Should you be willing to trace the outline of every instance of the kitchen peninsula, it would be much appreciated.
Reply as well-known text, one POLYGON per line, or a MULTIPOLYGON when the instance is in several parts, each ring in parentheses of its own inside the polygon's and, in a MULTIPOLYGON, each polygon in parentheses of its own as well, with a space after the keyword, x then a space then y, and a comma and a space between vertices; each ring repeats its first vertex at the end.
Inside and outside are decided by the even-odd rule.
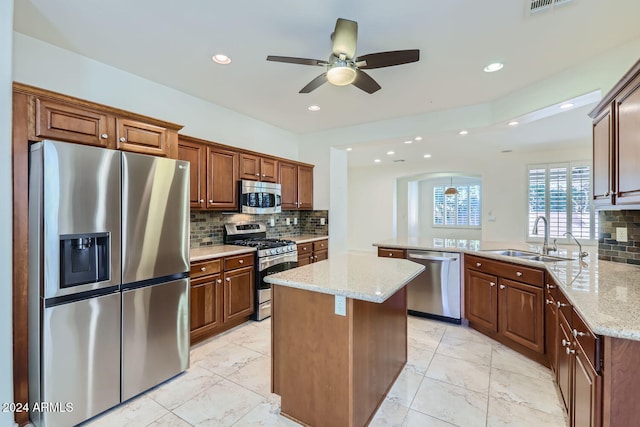
POLYGON ((372 255, 346 254, 269 276, 265 280, 273 285, 272 306, 272 392, 281 396, 281 414, 306 425, 323 426, 364 426, 369 422, 407 361, 407 313, 406 284, 425 268, 408 260, 379 258, 372 255))

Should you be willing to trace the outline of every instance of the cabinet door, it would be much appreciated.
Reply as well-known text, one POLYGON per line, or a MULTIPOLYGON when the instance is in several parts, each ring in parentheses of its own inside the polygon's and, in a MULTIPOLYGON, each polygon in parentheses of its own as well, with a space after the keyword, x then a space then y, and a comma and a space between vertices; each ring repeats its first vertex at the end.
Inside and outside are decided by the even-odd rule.
POLYGON ((635 204, 640 203, 640 167, 639 169, 640 159, 640 76, 630 83, 629 89, 622 93, 615 101, 617 130, 615 139, 617 151, 616 157, 617 161, 616 169, 617 181, 617 189, 616 204, 635 204))
POLYGON ((566 350, 568 347, 571 351, 571 336, 569 323, 562 312, 558 309, 558 323, 557 336, 558 342, 556 380, 562 396, 565 407, 568 411, 570 407, 570 395, 572 382, 573 360, 571 356, 566 350))
POLYGON ((224 273, 224 323, 236 318, 249 316, 254 312, 254 289, 255 285, 254 280, 253 267, 247 267, 224 273))
POLYGON ((317 262, 322 261, 328 259, 328 250, 320 250, 322 251, 318 251, 314 252, 314 262, 317 262))
POLYGON ((261 158, 250 154, 241 153, 239 157, 239 175, 240 179, 244 179, 258 181, 260 180, 260 162, 261 158))
POLYGON ((482 327, 494 332, 498 331, 497 292, 497 277, 483 273, 467 269, 465 288, 466 290, 466 315, 469 321, 473 322, 482 327))
POLYGON ((220 209, 237 209, 238 205, 238 154, 234 152, 230 151, 208 148, 208 155, 207 176, 208 180, 207 187, 207 208, 220 209))
POLYGON ((283 210, 290 210, 298 208, 298 178, 297 165, 289 163, 280 162, 279 167, 279 181, 281 185, 281 202, 283 210))
POLYGON ((47 138, 96 146, 106 148, 115 148, 115 118, 100 112, 73 106, 46 99, 36 99, 36 118, 35 129, 36 137, 47 138))
POLYGON ((313 210, 313 168, 304 166, 298 166, 298 205, 299 209, 304 210, 313 210))
POLYGON ((608 109, 593 121, 593 199, 595 204, 602 205, 608 205, 613 203, 613 188, 612 184, 613 170, 613 131, 612 127, 613 123, 611 109, 608 109))
POLYGON ((278 161, 274 159, 261 158, 260 163, 260 180, 267 182, 274 182, 272 183, 278 182, 278 161))
POLYGON ((167 157, 170 150, 168 142, 168 137, 166 128, 128 119, 117 118, 117 148, 121 150, 151 155, 167 157))
POLYGON ((312 261, 313 263, 313 257, 312 253, 308 253, 304 254, 299 254, 298 257, 298 267, 299 267, 310 264, 312 261))
POLYGON ((558 318, 556 302, 551 294, 547 293, 545 301, 545 344, 547 356, 552 372, 556 373, 558 344, 557 335, 557 330, 558 318))
POLYGON ((597 374, 590 365, 580 346, 576 346, 576 351, 574 359, 574 369, 572 395, 572 408, 570 418, 572 427, 596 427, 601 425, 600 404, 601 398, 600 394, 602 377, 597 374))
POLYGON ((190 207, 193 209, 200 209, 205 208, 206 186, 206 145, 179 140, 178 147, 178 160, 190 161, 190 207))
POLYGON ((192 280, 190 291, 190 328, 192 337, 198 333, 208 332, 222 324, 222 277, 220 273, 214 275, 206 276, 200 279, 192 280))
POLYGON ((539 353, 544 353, 544 332, 543 289, 538 287, 506 279, 499 278, 499 292, 498 305, 500 314, 499 319, 499 330, 502 335, 518 343, 539 353))

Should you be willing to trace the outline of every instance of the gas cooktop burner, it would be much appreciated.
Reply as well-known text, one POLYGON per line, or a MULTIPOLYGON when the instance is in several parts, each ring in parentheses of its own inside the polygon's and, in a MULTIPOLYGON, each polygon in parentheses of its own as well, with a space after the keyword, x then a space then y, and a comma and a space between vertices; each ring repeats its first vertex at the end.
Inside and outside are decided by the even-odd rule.
POLYGON ((232 243, 236 245, 255 247, 259 250, 275 248, 287 246, 296 244, 295 242, 290 240, 278 239, 269 239, 266 238, 262 239, 251 239, 236 241, 232 243))

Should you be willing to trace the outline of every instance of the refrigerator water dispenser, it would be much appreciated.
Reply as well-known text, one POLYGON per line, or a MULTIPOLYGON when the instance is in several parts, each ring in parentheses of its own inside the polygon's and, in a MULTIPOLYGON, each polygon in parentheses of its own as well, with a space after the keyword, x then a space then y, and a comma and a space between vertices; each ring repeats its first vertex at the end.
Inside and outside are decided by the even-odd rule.
POLYGON ((87 234, 77 234, 60 236, 60 288, 66 288, 89 283, 94 283, 109 280, 109 273, 110 269, 109 258, 109 233, 91 233, 87 234))

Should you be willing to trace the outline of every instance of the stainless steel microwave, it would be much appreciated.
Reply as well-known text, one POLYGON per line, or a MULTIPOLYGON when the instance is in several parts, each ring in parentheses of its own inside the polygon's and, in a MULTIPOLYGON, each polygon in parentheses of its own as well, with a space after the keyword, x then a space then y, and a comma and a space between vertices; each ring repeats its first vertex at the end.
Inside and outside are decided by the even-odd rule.
POLYGON ((239 209, 241 213, 258 214, 269 214, 281 212, 281 184, 277 183, 262 182, 246 180, 240 180, 240 186, 239 209))

